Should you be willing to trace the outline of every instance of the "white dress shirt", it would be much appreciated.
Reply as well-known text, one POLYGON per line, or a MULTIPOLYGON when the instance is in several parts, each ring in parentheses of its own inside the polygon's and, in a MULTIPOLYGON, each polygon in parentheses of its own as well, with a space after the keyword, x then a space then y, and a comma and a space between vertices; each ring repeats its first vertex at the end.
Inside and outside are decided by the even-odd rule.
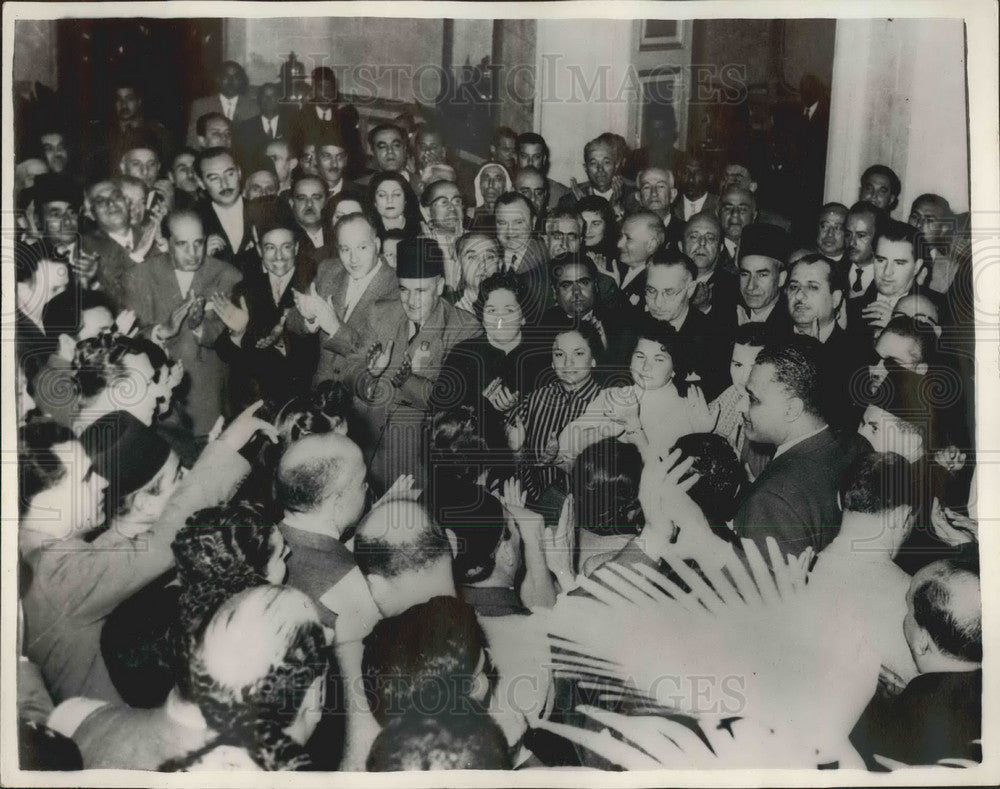
POLYGON ((849 273, 849 281, 847 290, 849 298, 856 298, 863 295, 871 284, 874 278, 874 265, 871 263, 866 266, 860 267, 852 263, 849 273), (857 292, 853 288, 859 269, 861 273, 861 289, 857 292))
POLYGON ((736 306, 738 325, 741 326, 750 322, 765 322, 781 299, 781 295, 769 306, 761 310, 750 310, 749 317, 745 308, 741 305, 736 306))
POLYGON ((182 297, 186 299, 190 292, 196 271, 183 271, 175 268, 174 271, 182 297))
POLYGON ((365 277, 357 280, 349 278, 345 296, 345 309, 343 320, 346 321, 350 319, 351 315, 370 284, 381 269, 382 265, 380 260, 365 277))
POLYGON ((220 101, 222 106, 223 114, 230 120, 234 119, 238 97, 227 98, 227 97, 220 95, 220 101))
POLYGON ((212 206, 234 251, 238 251, 244 236, 244 209, 243 198, 239 197, 232 206, 225 207, 213 202, 212 206))
POLYGON ((708 193, 706 192, 703 196, 692 202, 687 197, 683 197, 683 208, 685 221, 689 220, 693 215, 701 211, 707 199, 708 193))
POLYGON ((620 289, 624 290, 641 272, 645 271, 645 266, 628 266, 626 273, 620 284, 620 289))

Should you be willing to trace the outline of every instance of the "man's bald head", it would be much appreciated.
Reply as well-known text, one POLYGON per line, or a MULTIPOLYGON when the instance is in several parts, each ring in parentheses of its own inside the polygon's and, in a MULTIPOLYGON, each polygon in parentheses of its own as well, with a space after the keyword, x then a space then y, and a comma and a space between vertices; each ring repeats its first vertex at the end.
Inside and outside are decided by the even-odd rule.
MULTIPOLYGON (((291 444, 280 460, 276 476, 276 496, 286 513, 311 513, 320 509, 333 497, 344 499, 341 511, 350 503, 350 509, 357 510, 358 491, 363 505, 366 469, 362 452, 358 446, 346 436, 334 432, 309 435, 291 444)), ((360 516, 360 510, 351 513, 353 520, 360 516)))
POLYGON ((412 501, 399 500, 389 502, 372 509, 358 527, 355 540, 355 552, 357 563, 365 576, 376 574, 386 578, 394 578, 408 571, 419 571, 444 559, 450 563, 451 556, 450 545, 444 533, 433 521, 421 505, 412 501))
POLYGON ((938 308, 930 298, 920 293, 905 295, 897 302, 893 311, 893 315, 902 315, 919 320, 928 321, 936 326, 941 322, 938 308))

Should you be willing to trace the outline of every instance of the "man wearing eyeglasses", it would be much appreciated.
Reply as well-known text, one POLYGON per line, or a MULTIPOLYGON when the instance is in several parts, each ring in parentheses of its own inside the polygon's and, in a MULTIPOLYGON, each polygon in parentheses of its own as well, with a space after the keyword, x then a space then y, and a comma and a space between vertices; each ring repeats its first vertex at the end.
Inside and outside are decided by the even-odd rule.
POLYGON ((456 242, 463 232, 464 204, 459 188, 453 181, 439 180, 428 185, 420 196, 430 232, 429 237, 436 241, 444 255, 444 279, 446 287, 456 292, 461 289, 461 264, 456 251, 456 242))
POLYGON ((125 307, 125 277, 134 265, 142 262, 149 256, 153 246, 154 234, 145 239, 138 239, 130 226, 128 204, 117 180, 105 179, 89 185, 86 194, 86 203, 98 227, 81 238, 81 251, 98 257, 97 282, 112 302, 116 312, 125 307))

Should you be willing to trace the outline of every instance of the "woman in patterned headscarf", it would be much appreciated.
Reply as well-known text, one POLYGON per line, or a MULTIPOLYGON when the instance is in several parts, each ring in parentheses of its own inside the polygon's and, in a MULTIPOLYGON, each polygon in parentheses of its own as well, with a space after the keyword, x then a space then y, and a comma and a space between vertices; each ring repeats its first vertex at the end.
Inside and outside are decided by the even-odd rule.
POLYGON ((224 602, 209 622, 192 650, 188 680, 192 698, 216 736, 200 749, 164 764, 161 769, 174 770, 220 766, 214 754, 225 751, 229 760, 233 749, 244 751, 263 770, 310 770, 311 761, 303 746, 314 731, 320 717, 328 659, 325 634, 314 605, 306 595, 290 588, 267 585, 246 590, 224 602))

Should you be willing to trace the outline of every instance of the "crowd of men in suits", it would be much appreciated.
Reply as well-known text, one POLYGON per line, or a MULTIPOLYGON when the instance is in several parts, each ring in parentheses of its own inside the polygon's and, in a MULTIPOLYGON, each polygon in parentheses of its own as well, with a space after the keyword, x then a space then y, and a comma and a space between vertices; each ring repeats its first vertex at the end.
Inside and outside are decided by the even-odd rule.
MULTIPOLYGON (((760 194, 752 164, 737 156, 715 163, 694 146, 666 157, 648 140, 640 169, 623 137, 597 129, 580 154, 584 177, 562 185, 547 174, 554 140, 500 126, 479 152, 450 151, 444 124, 411 114, 369 124, 340 96, 332 69, 315 69, 310 100, 292 106, 276 83, 251 88, 240 64, 222 63, 215 94, 192 101, 184 139, 172 138, 129 78, 112 85, 114 114, 98 138, 81 140, 55 118, 44 119, 17 164, 16 329, 19 404, 21 605, 19 704, 23 764, 151 769, 436 769, 609 764, 559 726, 598 697, 553 678, 548 660, 521 641, 530 623, 557 612, 563 595, 602 595, 601 567, 642 565, 659 590, 696 590, 690 567, 716 590, 718 556, 752 569, 763 554, 776 579, 792 565, 825 578, 830 629, 849 628, 838 612, 850 606, 881 669, 842 738, 850 747, 812 766, 928 764, 978 755, 982 657, 975 485, 973 271, 966 219, 935 193, 900 207, 901 178, 883 163, 858 174, 858 191, 825 203, 803 187, 793 216, 760 194), (253 611, 260 638, 244 642, 228 623, 253 611), (319 669, 301 657, 314 638, 331 642, 319 669), (441 709, 421 708, 422 693, 446 679, 441 709), (302 686, 290 707, 273 697, 294 675, 302 686), (535 692, 518 696, 517 677, 535 692)), ((817 113, 812 85, 803 96, 805 124, 817 113)))

